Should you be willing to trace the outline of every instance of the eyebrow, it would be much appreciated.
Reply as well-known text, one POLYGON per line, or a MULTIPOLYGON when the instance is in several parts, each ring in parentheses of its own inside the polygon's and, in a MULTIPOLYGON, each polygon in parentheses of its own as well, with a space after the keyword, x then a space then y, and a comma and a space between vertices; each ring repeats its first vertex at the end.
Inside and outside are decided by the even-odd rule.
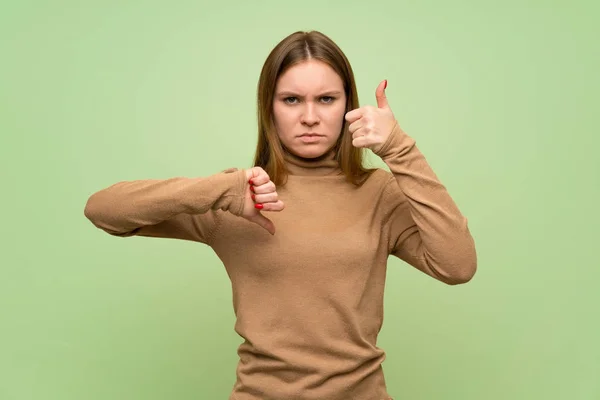
MULTIPOLYGON (((284 95, 288 96, 303 97, 298 94, 294 92, 290 91, 284 91, 277 93, 278 96, 282 96, 284 95)), ((332 91, 327 91, 320 94, 319 96, 330 95, 341 95, 342 92, 337 90, 330 90, 332 91)))

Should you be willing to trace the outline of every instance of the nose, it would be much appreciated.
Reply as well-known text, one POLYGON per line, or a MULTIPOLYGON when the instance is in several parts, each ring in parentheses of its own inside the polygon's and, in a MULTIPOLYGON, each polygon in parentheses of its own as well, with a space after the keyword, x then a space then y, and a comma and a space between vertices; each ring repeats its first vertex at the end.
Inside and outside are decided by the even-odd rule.
POLYGON ((304 124, 311 126, 316 124, 320 121, 319 120, 315 106, 311 103, 307 103, 307 104, 301 117, 301 122, 304 124))

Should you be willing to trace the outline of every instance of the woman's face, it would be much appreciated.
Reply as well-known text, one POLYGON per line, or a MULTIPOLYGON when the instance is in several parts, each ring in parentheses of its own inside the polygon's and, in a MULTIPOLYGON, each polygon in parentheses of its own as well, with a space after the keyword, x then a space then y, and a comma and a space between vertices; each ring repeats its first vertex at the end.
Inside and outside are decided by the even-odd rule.
POLYGON ((273 105, 274 121, 278 136, 286 149, 297 156, 305 158, 316 158, 329 151, 336 143, 343 125, 346 106, 346 98, 341 78, 330 66, 323 62, 316 60, 309 60, 295 65, 280 76, 276 85, 273 105))

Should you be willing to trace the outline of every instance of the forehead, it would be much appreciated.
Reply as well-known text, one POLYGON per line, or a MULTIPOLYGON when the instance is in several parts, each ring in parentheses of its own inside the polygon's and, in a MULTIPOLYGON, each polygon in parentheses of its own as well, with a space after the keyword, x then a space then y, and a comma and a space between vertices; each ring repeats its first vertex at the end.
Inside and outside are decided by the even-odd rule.
POLYGON ((336 72, 327 64, 321 61, 315 60, 310 60, 295 65, 291 67, 283 74, 279 78, 276 87, 276 92, 287 91, 293 91, 302 94, 330 90, 339 90, 343 88, 343 84, 342 80, 336 72))

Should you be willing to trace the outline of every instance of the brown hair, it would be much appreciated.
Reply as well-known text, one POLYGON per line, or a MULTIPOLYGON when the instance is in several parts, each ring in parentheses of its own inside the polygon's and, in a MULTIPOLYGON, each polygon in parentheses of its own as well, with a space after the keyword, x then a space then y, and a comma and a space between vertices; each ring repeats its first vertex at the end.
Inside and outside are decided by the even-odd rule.
MULTIPOLYGON (((358 97, 353 72, 348 60, 340 48, 327 36, 317 31, 298 31, 289 35, 276 45, 267 58, 263 66, 258 83, 257 97, 258 141, 254 161, 254 166, 259 166, 265 170, 276 185, 283 185, 287 179, 288 172, 285 166, 283 154, 284 150, 275 129, 273 117, 273 103, 275 87, 279 77, 291 67, 299 63, 313 59, 324 62, 334 69, 343 81, 346 98, 346 113, 359 107, 358 97)), ((364 181, 375 169, 368 169, 363 167, 362 163, 364 155, 363 148, 357 148, 352 145, 352 138, 348 130, 348 123, 344 120, 341 134, 334 148, 335 152, 335 157, 348 182, 360 186, 364 181)))

